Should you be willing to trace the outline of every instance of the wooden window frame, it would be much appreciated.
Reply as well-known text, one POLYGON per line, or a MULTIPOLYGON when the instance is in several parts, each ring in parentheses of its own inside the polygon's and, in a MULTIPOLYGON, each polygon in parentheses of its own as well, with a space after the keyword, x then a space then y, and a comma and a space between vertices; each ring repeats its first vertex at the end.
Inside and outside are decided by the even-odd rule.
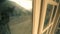
POLYGON ((41 4, 41 0, 34 0, 33 3, 33 27, 32 34, 38 34, 38 28, 39 24, 40 12, 41 4))
MULTIPOLYGON (((43 34, 45 31, 49 29, 50 26, 52 30, 53 23, 54 25, 54 21, 51 23, 43 30, 44 23, 46 14, 47 6, 47 4, 52 4, 50 5, 58 6, 59 4, 58 3, 51 0, 43 0, 42 12, 41 15, 40 21, 39 25, 40 23, 39 28, 39 34, 43 34)), ((58 8, 57 6, 56 13, 57 13, 58 8)), ((55 19, 56 15, 55 13, 55 15, 53 21, 55 19)), ((52 9, 52 11, 53 11, 53 10, 52 9)))
POLYGON ((56 12, 53 19, 52 24, 51 21, 53 13, 54 7, 55 6, 59 6, 59 3, 56 2, 52 0, 43 0, 43 3, 42 0, 34 0, 33 3, 33 27, 32 34, 43 34, 46 30, 47 32, 46 34, 48 34, 48 32, 49 30, 48 30, 51 26, 51 29, 49 33, 50 34, 53 32, 51 32, 54 25, 54 23, 58 9, 58 7, 57 7, 56 12), (49 4, 53 5, 52 13, 51 14, 51 18, 50 18, 48 26, 43 30, 44 23, 46 14, 47 6, 47 4, 49 4))

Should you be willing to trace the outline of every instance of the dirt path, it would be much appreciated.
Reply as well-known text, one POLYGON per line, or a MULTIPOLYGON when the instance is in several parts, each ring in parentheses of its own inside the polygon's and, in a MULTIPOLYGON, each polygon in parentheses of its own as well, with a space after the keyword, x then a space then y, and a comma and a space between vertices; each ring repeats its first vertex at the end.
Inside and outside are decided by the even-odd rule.
POLYGON ((19 18, 17 21, 17 24, 11 25, 10 26, 11 34, 31 34, 32 30, 32 19, 30 18, 26 19, 25 18, 25 22, 24 20, 20 23, 18 23, 19 18))

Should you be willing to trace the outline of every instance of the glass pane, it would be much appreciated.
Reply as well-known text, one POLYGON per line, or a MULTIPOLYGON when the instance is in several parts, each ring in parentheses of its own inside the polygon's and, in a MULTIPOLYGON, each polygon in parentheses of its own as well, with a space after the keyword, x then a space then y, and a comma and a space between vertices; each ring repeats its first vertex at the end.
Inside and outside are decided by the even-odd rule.
POLYGON ((53 5, 48 4, 47 7, 46 16, 45 17, 44 28, 48 25, 51 15, 53 7, 53 5))
POLYGON ((56 34, 60 34, 60 29, 56 29, 58 30, 54 33, 56 34))
POLYGON ((32 18, 32 0, 3 0, 5 1, 0 0, 0 34, 32 34, 32 25, 33 27, 32 18))
POLYGON ((54 6, 54 12, 53 10, 52 20, 51 20, 52 22, 55 15, 57 7, 58 6, 54 6))

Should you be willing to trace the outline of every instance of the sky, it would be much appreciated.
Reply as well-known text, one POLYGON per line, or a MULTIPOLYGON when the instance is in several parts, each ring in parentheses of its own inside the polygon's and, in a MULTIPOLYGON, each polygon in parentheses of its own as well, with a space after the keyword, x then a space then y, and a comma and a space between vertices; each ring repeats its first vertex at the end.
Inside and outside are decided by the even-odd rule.
POLYGON ((9 0, 15 2, 24 8, 28 10, 31 10, 32 8, 32 0, 9 0))

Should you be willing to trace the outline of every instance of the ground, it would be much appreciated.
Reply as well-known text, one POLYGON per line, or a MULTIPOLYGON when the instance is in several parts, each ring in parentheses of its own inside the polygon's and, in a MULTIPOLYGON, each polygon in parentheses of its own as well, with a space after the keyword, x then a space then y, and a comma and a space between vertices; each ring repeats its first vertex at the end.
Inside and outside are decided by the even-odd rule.
POLYGON ((31 34, 32 32, 32 23, 33 25, 31 16, 25 16, 19 17, 21 16, 17 17, 14 17, 14 19, 10 19, 9 26, 10 26, 11 34, 31 34))

